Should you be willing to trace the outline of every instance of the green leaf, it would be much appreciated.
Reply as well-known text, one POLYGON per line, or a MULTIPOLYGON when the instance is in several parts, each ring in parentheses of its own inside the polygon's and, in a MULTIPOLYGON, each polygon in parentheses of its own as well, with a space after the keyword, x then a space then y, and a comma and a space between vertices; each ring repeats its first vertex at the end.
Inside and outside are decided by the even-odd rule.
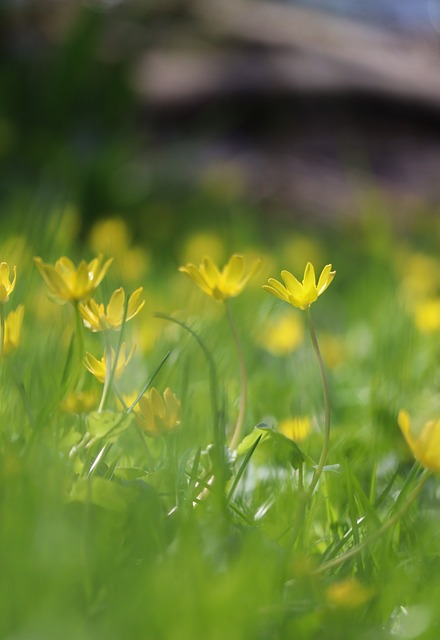
POLYGON ((250 434, 243 439, 237 449, 237 455, 243 455, 253 448, 260 437, 259 443, 268 442, 272 442, 274 451, 273 452, 275 460, 282 464, 289 463, 294 469, 298 469, 301 463, 305 460, 312 462, 301 450, 295 442, 282 434, 275 431, 270 426, 265 423, 259 423, 250 434))
POLYGON ((108 411, 100 412, 96 411, 91 413, 86 417, 87 430, 94 438, 105 438, 109 440, 109 436, 111 436, 111 440, 116 440, 127 428, 130 422, 130 417, 124 414, 108 411))
POLYGON ((87 504, 92 504, 112 511, 123 512, 126 508, 129 501, 126 490, 123 486, 96 476, 88 479, 84 478, 79 480, 73 485, 69 498, 71 502, 79 502, 87 504))
POLYGON ((245 454, 253 448, 258 439, 260 439, 260 443, 262 442, 270 437, 267 430, 271 428, 264 424, 265 423, 261 423, 255 427, 251 433, 245 436, 237 448, 237 455, 240 456, 245 454), (264 427, 261 426, 264 425, 264 427))

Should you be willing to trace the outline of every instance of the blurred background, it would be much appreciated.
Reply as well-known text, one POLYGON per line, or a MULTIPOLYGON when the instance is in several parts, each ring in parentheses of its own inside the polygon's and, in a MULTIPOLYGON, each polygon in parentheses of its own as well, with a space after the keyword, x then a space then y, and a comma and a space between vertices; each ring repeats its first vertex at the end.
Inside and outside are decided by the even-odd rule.
POLYGON ((299 0, 2 0, 0 20, 1 75, 0 92, 0 187, 2 216, 7 218, 73 202, 81 217, 81 234, 98 218, 115 214, 131 220, 135 230, 144 230, 159 247, 171 246, 182 228, 199 224, 217 226, 223 220, 238 219, 244 211, 266 226, 276 220, 291 221, 314 228, 357 219, 370 211, 395 218, 400 225, 437 213, 440 200, 440 0, 299 0))

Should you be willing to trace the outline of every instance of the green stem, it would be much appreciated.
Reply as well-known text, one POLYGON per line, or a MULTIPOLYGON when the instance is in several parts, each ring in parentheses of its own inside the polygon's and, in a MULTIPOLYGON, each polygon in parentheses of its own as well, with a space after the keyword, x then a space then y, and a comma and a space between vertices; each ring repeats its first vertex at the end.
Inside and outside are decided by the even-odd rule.
POLYGON ((115 354, 113 365, 111 361, 111 348, 109 336, 109 331, 105 331, 106 351, 106 373, 103 392, 98 410, 99 414, 104 410, 110 389, 112 388, 118 363, 126 321, 129 297, 127 295, 125 302, 123 315, 120 332, 115 354))
POLYGON ((225 300, 225 305, 228 319, 237 353, 240 368, 241 388, 239 410, 236 424, 230 443, 231 450, 235 448, 239 440, 241 433, 245 414, 247 399, 247 377, 243 351, 239 337, 228 300, 225 300))
POLYGON ((298 498, 295 521, 290 542, 290 548, 292 549, 297 539, 305 518, 307 504, 322 474, 326 461, 329 447, 330 429, 330 403, 327 380, 324 366, 313 322, 309 308, 307 311, 308 324, 313 347, 318 361, 323 389, 325 417, 324 438, 320 457, 309 485, 307 489, 298 491, 298 498))
POLYGON ((313 346, 319 365, 323 390, 324 400, 325 419, 324 434, 324 439, 320 458, 307 491, 308 497, 312 494, 322 474, 327 458, 329 448, 330 432, 330 403, 327 379, 325 370, 313 322, 309 308, 307 311, 307 315, 310 334, 313 346))
POLYGON ((420 494, 426 482, 432 474, 429 470, 425 470, 422 474, 418 483, 408 497, 404 504, 378 529, 362 542, 355 546, 345 553, 340 556, 322 564, 319 568, 315 570, 314 574, 321 574, 342 564, 351 558, 355 557, 372 543, 374 542, 397 523, 420 494))
MULTIPOLYGON (((111 373, 113 368, 111 358, 111 350, 108 339, 106 340, 105 357, 105 366, 106 368, 105 373, 105 377, 102 395, 98 409, 98 413, 100 413, 104 410, 108 395, 110 387, 111 381, 111 373)), ((117 362, 116 355, 115 356, 115 362, 117 362)))
POLYGON ((82 371, 82 366, 84 354, 84 345, 83 324, 79 309, 79 303, 74 301, 74 305, 76 324, 77 339, 78 351, 78 358, 80 367, 79 371, 82 371))

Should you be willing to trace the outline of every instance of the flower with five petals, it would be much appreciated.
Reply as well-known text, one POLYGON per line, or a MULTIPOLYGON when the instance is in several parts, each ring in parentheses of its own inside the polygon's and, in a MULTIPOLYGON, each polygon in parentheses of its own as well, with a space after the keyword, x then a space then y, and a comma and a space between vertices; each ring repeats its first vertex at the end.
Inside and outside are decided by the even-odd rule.
POLYGON ((298 308, 304 310, 308 309, 327 288, 333 280, 336 272, 331 270, 333 265, 327 264, 322 271, 317 284, 314 267, 309 261, 306 266, 302 283, 299 282, 289 271, 283 270, 281 274, 284 284, 273 278, 268 279, 268 284, 263 286, 263 288, 282 300, 285 301, 298 308))
POLYGON ((242 290, 252 276, 257 272, 261 265, 261 260, 257 259, 246 273, 244 273, 244 256, 237 254, 233 254, 221 272, 210 258, 205 257, 199 267, 189 263, 185 266, 178 267, 180 271, 189 275, 202 291, 216 300, 221 302, 231 297, 237 296, 242 290))
MULTIPOLYGON (((84 321, 85 326, 94 332, 120 329, 124 318, 125 296, 124 289, 121 287, 114 292, 111 297, 106 309, 103 304, 98 304, 92 299, 88 300, 85 304, 79 303, 79 309, 80 313, 84 321)), ((133 318, 141 310, 146 301, 138 301, 144 288, 140 287, 130 296, 128 301, 127 312, 125 320, 127 321, 133 318)))
POLYGON ((113 259, 109 259, 103 264, 103 256, 99 255, 88 263, 82 260, 77 268, 69 258, 64 256, 57 260, 54 266, 44 263, 40 257, 34 257, 35 263, 42 277, 49 289, 54 300, 62 304, 69 302, 75 303, 90 298, 93 293, 104 277, 113 259))

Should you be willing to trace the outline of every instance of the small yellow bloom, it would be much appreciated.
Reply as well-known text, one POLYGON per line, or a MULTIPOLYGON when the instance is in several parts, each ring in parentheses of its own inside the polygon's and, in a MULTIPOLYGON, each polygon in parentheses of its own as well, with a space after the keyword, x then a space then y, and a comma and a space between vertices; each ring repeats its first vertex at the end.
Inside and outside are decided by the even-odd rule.
MULTIPOLYGON (((84 362, 84 366, 90 371, 99 382, 104 383, 106 378, 108 351, 106 349, 103 357, 99 360, 87 351, 84 362)), ((128 354, 126 352, 126 344, 122 343, 119 354, 114 377, 117 381, 122 375, 134 352, 134 346, 128 354)), ((113 368, 115 360, 115 352, 113 348, 110 349, 110 367, 113 368)))
POLYGON ((9 264, 5 262, 0 262, 0 303, 8 302, 10 293, 14 290, 16 279, 16 266, 13 267, 13 278, 11 282, 10 277, 10 269, 9 264))
POLYGON ((19 305, 15 311, 10 311, 5 320, 3 350, 3 354, 5 355, 15 350, 19 345, 24 312, 24 305, 19 305))
POLYGON ((417 303, 414 308, 414 315, 415 323, 419 331, 423 333, 433 333, 440 330, 440 298, 429 298, 417 303))
POLYGON ((68 413, 80 414, 81 413, 86 413, 98 407, 99 399, 96 393, 91 391, 80 391, 78 392, 73 392, 68 394, 61 404, 62 410, 68 413))
MULTIPOLYGON (((121 328, 123 320, 125 301, 125 293, 123 288, 118 288, 112 295, 106 310, 103 304, 98 304, 92 298, 84 304, 79 304, 79 310, 84 322, 85 326, 95 332, 109 330, 117 330, 121 328)), ((146 301, 138 301, 144 288, 140 287, 129 298, 127 309, 126 321, 130 320, 141 310, 146 301)))
POLYGON ((288 313, 273 319, 268 320, 260 329, 256 337, 258 344, 260 345, 270 353, 277 356, 280 356, 288 354, 295 350, 302 342, 304 338, 304 330, 302 322, 298 315, 288 313))
POLYGON ((370 587, 365 586, 355 578, 347 578, 345 579, 334 583, 329 586, 326 591, 326 597, 327 601, 331 606, 349 609, 356 608, 371 600, 374 594, 374 590, 370 587))
POLYGON ((416 438, 412 434, 410 417, 407 411, 402 409, 398 415, 398 424, 415 458, 426 468, 436 472, 440 472, 440 419, 427 421, 416 438))
POLYGON ((112 262, 112 258, 108 260, 102 265, 103 256, 100 255, 88 263, 82 260, 77 268, 68 257, 63 256, 56 262, 54 266, 44 263, 40 257, 34 258, 35 263, 43 279, 49 288, 54 299, 58 302, 62 304, 66 302, 76 302, 89 299, 104 277, 109 267, 112 262))
POLYGON ((246 275, 243 274, 244 270, 244 257, 235 253, 230 259, 221 272, 211 259, 207 257, 204 258, 201 265, 197 267, 190 263, 185 266, 179 267, 179 271, 183 272, 190 276, 199 287, 204 292, 218 301, 223 301, 231 297, 237 296, 242 290, 251 277, 257 272, 261 265, 261 260, 257 259, 253 264, 251 268, 246 275))
POLYGON ((302 442, 307 438, 311 431, 311 419, 307 416, 300 417, 295 417, 286 419, 280 422, 278 426, 278 431, 295 442, 302 442))
POLYGON ((162 397, 155 387, 151 387, 141 398, 138 404, 139 411, 135 412, 136 417, 138 422, 147 435, 154 437, 158 437, 173 431, 180 426, 181 402, 176 397, 174 393, 167 386, 162 397))
POLYGON ((300 309, 305 310, 325 291, 332 281, 335 275, 336 271, 331 271, 332 265, 326 265, 322 271, 317 286, 314 267, 309 261, 306 266, 302 283, 301 283, 289 272, 284 269, 281 273, 284 283, 284 285, 272 277, 268 280, 268 284, 262 287, 282 300, 287 302, 300 309))

